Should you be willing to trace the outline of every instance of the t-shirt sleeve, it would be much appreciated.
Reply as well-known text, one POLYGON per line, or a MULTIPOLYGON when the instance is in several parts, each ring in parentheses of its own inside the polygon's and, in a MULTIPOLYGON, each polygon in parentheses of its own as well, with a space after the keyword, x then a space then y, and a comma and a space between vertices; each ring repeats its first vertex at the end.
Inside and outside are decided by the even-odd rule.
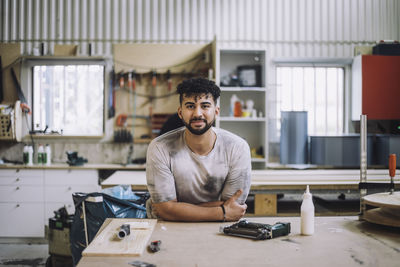
POLYGON ((153 203, 157 203, 164 202, 176 199, 176 192, 174 178, 170 168, 170 163, 169 154, 167 150, 163 148, 162 144, 155 142, 151 142, 149 146, 147 151, 146 164, 146 172, 147 186, 153 203))
POLYGON ((237 144, 232 150, 230 155, 231 159, 229 165, 229 170, 228 174, 221 196, 221 200, 225 201, 231 197, 237 190, 242 189, 243 191, 242 195, 238 198, 238 203, 243 204, 246 200, 249 193, 251 182, 251 158, 250 149, 247 143, 243 139, 243 141, 237 144))

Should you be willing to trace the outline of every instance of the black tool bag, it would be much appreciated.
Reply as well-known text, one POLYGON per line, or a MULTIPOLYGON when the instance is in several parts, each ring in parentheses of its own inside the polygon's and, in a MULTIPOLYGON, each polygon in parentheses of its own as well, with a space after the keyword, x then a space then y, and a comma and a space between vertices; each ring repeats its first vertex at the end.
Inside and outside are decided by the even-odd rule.
POLYGON ((146 218, 146 213, 145 202, 149 197, 148 193, 142 196, 139 201, 132 202, 125 200, 119 199, 103 193, 75 193, 72 195, 75 206, 75 212, 70 234, 70 238, 71 250, 74 266, 76 266, 81 258, 82 251, 87 247, 86 242, 90 243, 94 238, 106 218, 146 218))

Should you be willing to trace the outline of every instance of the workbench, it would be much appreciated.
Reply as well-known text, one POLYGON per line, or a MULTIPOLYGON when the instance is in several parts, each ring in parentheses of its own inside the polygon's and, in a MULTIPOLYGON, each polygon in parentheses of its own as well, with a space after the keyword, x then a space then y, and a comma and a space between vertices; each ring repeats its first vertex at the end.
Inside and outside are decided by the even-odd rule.
POLYGON ((383 266, 387 267, 399 266, 400 256, 400 231, 395 228, 390 228, 359 221, 357 217, 315 217, 315 233, 311 236, 300 236, 300 217, 260 217, 247 219, 250 221, 273 224, 279 221, 291 223, 291 235, 268 240, 256 241, 248 239, 223 235, 219 233, 220 226, 227 226, 232 223, 185 223, 158 221, 149 241, 162 240, 161 251, 154 253, 146 251, 139 257, 112 257, 84 256, 80 261, 77 267, 130 266, 129 262, 136 260, 143 261, 161 266, 208 266, 302 266, 306 267, 317 266, 333 267, 344 266, 383 266))
MULTIPOLYGON (((351 193, 359 198, 359 191, 358 187, 360 180, 360 170, 354 169, 350 170, 253 170, 252 174, 250 194, 252 198, 254 194, 254 212, 249 213, 258 216, 278 216, 277 199, 277 194, 281 193, 286 194, 292 194, 300 198, 305 190, 306 185, 310 185, 311 192, 325 194, 330 193, 335 194, 335 198, 342 192, 347 194, 351 193)), ((131 186, 133 191, 142 191, 147 190, 146 177, 145 171, 117 171, 101 183, 101 187, 104 188, 122 184, 131 186)), ((390 181, 388 170, 368 170, 367 175, 368 182, 372 182, 389 183, 390 181)), ((353 212, 323 211, 324 215, 355 215, 359 211, 353 212)), ((395 182, 396 189, 400 189, 399 175, 396 175, 395 182)), ((280 215, 293 215, 293 212, 280 215)))

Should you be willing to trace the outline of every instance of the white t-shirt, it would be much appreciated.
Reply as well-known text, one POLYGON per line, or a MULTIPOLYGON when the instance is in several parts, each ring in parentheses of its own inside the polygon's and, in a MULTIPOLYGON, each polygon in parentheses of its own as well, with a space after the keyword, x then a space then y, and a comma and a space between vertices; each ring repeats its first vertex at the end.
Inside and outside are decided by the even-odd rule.
POLYGON ((249 146, 246 141, 234 134, 219 128, 211 128, 216 134, 216 140, 213 148, 211 152, 205 156, 201 156, 192 152, 185 142, 185 127, 182 127, 155 138, 150 144, 147 151, 146 176, 148 189, 153 203, 158 203, 168 201, 175 199, 179 202, 183 202, 195 204, 229 199, 238 189, 243 189, 243 194, 239 197, 238 202, 242 205, 247 198, 249 192, 251 179, 251 158, 249 146))

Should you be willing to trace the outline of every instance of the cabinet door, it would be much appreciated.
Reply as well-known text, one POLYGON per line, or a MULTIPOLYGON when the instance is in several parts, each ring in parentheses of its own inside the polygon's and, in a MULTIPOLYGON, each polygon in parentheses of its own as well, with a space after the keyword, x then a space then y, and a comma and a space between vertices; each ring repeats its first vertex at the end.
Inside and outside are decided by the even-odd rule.
POLYGON ((0 214, 3 214, 0 218, 0 236, 5 237, 44 237, 44 222, 43 218, 44 210, 43 203, 0 203, 0 214))
POLYGON ((44 191, 42 186, 21 185, 21 186, 2 185, 1 187, 0 185, 0 201, 3 202, 43 202, 44 191))

